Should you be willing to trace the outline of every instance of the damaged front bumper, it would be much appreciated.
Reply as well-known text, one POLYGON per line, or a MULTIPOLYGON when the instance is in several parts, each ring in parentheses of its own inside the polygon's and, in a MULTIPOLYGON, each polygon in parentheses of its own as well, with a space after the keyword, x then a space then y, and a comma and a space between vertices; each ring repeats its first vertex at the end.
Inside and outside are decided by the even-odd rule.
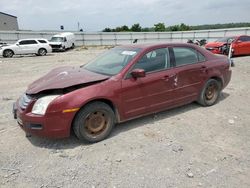
POLYGON ((70 135, 71 119, 73 119, 71 113, 66 113, 58 112, 48 113, 44 115, 38 115, 31 113, 31 110, 34 103, 34 101, 29 104, 26 109, 22 109, 19 105, 19 101, 18 101, 13 104, 12 114, 13 112, 13 117, 17 120, 17 124, 27 133, 25 134, 40 136, 40 137, 57 138, 62 138, 69 137, 70 135))

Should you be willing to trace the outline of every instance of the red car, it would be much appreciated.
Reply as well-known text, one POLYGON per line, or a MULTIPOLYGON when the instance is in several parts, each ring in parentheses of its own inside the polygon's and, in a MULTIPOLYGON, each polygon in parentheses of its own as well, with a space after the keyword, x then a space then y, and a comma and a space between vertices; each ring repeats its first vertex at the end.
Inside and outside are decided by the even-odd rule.
POLYGON ((80 140, 91 142, 97 142, 107 137, 115 124, 139 117, 197 101, 204 106, 209 106, 215 104, 218 100, 222 89, 226 87, 231 78, 230 62, 226 56, 217 56, 206 50, 196 45, 188 44, 141 44, 116 47, 108 51, 95 60, 87 64, 80 67, 63 67, 55 69, 31 84, 26 91, 17 101, 14 106, 13 111, 18 123, 24 131, 30 134, 46 137, 60 138, 69 136, 72 130, 80 140))
POLYGON ((227 55, 229 50, 230 45, 232 42, 232 54, 233 56, 244 55, 249 55, 250 53, 250 36, 244 35, 240 35, 242 36, 227 37, 221 38, 214 42, 210 42, 205 45, 205 48, 213 53, 218 54, 223 54, 227 55))

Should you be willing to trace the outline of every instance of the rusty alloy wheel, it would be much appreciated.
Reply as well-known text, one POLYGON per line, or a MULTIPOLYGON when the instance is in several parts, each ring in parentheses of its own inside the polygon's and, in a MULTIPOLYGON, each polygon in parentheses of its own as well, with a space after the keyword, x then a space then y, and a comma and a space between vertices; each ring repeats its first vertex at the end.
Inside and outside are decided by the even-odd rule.
POLYGON ((101 134, 106 129, 109 122, 109 118, 108 118, 106 113, 105 112, 100 110, 101 111, 96 111, 89 114, 84 123, 84 126, 88 134, 90 134, 92 136, 97 136, 101 134))
POLYGON ((213 84, 215 83, 210 83, 212 84, 208 85, 207 89, 206 87, 205 96, 206 100, 212 100, 215 96, 217 92, 218 88, 217 85, 213 84))
POLYGON ((210 106, 215 104, 219 99, 219 98, 221 91, 222 87, 221 82, 215 79, 209 79, 204 86, 197 101, 197 102, 203 106, 210 106))
POLYGON ((80 140, 89 142, 91 143, 98 142, 108 137, 112 130, 114 126, 116 118, 113 110, 109 105, 105 103, 100 101, 96 101, 88 104, 81 109, 77 114, 73 123, 73 129, 76 135, 80 140))

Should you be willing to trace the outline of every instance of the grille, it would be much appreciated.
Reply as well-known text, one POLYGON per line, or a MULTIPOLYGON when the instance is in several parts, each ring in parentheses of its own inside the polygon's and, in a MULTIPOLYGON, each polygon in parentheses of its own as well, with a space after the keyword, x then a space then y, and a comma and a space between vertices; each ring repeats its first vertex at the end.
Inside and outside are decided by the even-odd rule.
POLYGON ((61 48, 61 45, 52 45, 50 46, 54 49, 58 49, 61 48))
POLYGON ((25 94, 23 94, 20 98, 19 102, 19 106, 24 110, 25 110, 31 101, 33 99, 31 97, 25 94))

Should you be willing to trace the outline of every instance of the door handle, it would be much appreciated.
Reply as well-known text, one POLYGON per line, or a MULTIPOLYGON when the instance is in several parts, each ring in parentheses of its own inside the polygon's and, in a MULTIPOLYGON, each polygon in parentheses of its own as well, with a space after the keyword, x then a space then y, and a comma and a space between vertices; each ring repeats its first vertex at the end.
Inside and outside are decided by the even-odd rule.
POLYGON ((204 65, 200 68, 201 72, 206 72, 207 71, 207 67, 204 65))
POLYGON ((167 81, 171 78, 175 77, 175 75, 166 75, 161 78, 161 79, 165 81, 167 81))

